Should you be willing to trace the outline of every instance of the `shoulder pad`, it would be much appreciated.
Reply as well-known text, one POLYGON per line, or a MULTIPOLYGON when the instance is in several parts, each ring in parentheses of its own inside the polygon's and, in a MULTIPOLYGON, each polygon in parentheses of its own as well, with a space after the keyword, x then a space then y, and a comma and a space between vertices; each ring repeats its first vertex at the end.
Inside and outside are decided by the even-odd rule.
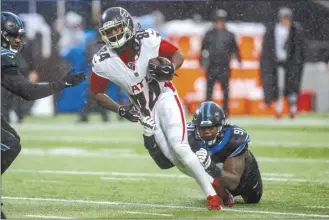
POLYGON ((1 49, 1 68, 10 67, 16 67, 18 66, 16 54, 10 50, 5 49, 1 49))
POLYGON ((110 58, 111 56, 111 55, 106 49, 104 45, 96 54, 94 54, 92 61, 92 71, 98 75, 102 76, 104 75, 104 71, 102 67, 102 65, 103 61, 110 58))
POLYGON ((228 156, 233 157, 239 155, 244 149, 248 147, 248 143, 250 142, 250 138, 247 132, 245 131, 241 128, 233 125, 234 126, 229 126, 228 129, 230 129, 231 133, 231 136, 226 146, 228 152, 230 152, 230 155, 228 156))
POLYGON ((155 47, 159 46, 162 38, 161 38, 160 34, 155 31, 156 30, 151 29, 147 29, 145 30, 144 30, 136 32, 136 38, 142 41, 142 44, 147 47, 155 47))

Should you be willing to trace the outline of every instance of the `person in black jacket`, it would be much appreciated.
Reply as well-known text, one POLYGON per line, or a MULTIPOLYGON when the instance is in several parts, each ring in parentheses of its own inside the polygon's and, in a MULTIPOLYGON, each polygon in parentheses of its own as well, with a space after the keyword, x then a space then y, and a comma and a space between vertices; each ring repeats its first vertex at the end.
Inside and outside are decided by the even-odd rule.
POLYGON ((269 106, 273 101, 277 101, 276 110, 276 117, 280 118, 282 113, 283 105, 283 100, 279 97, 278 78, 278 68, 282 67, 285 71, 283 95, 287 97, 290 107, 290 117, 294 118, 297 111, 297 103, 303 69, 305 53, 305 41, 302 27, 297 23, 293 21, 293 15, 291 9, 287 8, 281 8, 278 14, 279 22, 274 25, 270 25, 267 29, 264 37, 260 62, 261 75, 263 86, 265 102, 269 106))
POLYGON ((223 91, 224 104, 223 108, 226 115, 228 115, 229 91, 230 65, 231 58, 233 54, 236 55, 240 63, 240 58, 234 34, 230 32, 226 29, 226 25, 227 11, 220 9, 215 11, 214 19, 215 21, 215 27, 206 33, 202 43, 200 62, 201 68, 203 68, 207 74, 207 85, 206 100, 210 101, 212 98, 213 88, 216 81, 220 81, 223 91))
MULTIPOLYGON (((22 123, 26 114, 28 113, 34 102, 35 101, 27 101, 21 97, 14 94, 6 89, 2 87, 1 90, 1 110, 2 116, 6 121, 10 123, 10 111, 12 110, 16 113, 17 117, 17 122, 22 123)), ((17 56, 18 64, 20 70, 24 77, 28 78, 30 81, 35 82, 38 76, 38 74, 34 69, 33 61, 32 47, 31 43, 25 37, 24 42, 24 50, 17 56)))
MULTIPOLYGON (((71 71, 60 80, 56 82, 48 83, 32 83, 25 78, 19 70, 16 54, 22 51, 23 47, 22 39, 25 33, 23 24, 20 18, 16 15, 10 12, 1 12, 1 86, 11 92, 27 100, 34 100, 46 97, 65 88, 77 85, 85 79, 85 75, 81 73, 75 75, 71 75, 71 71)), ((18 155, 21 149, 20 138, 16 131, 15 131, 3 117, 1 117, 1 175, 6 171, 18 155)), ((1 210, 1 217, 2 219, 6 218, 3 212, 1 210)))

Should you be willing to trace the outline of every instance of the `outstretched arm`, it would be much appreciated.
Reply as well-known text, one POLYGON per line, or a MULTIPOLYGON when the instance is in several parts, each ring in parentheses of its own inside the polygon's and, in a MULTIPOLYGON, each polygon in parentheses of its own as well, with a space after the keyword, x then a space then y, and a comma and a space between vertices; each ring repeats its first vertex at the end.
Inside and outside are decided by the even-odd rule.
POLYGON ((2 75, 1 85, 8 90, 17 95, 29 101, 38 99, 46 97, 60 91, 66 87, 69 87, 77 85, 82 81, 85 80, 85 75, 82 73, 74 75, 69 72, 64 78, 56 82, 37 83, 33 83, 28 80, 22 75, 17 67, 8 67, 3 70, 2 75))

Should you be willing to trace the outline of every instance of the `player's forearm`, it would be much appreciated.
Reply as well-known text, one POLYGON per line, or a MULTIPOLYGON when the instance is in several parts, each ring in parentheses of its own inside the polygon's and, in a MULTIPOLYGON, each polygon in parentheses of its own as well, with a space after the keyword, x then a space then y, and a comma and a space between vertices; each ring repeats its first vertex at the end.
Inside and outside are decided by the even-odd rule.
POLYGON ((10 69, 12 70, 5 70, 8 71, 12 71, 11 74, 7 73, 5 77, 2 78, 2 80, 1 85, 13 93, 29 101, 38 99, 46 97, 60 91, 65 87, 64 83, 60 81, 51 83, 38 83, 34 84, 29 81, 23 76, 17 73, 15 69, 10 69))
POLYGON ((235 157, 230 157, 226 159, 224 163, 224 167, 221 169, 221 173, 220 178, 222 180, 224 187, 233 190, 239 185, 241 177, 245 168, 245 159, 247 150, 240 155, 235 157))
POLYGON ((226 188, 230 190, 234 190, 239 185, 240 181, 240 176, 239 176, 235 174, 225 170, 226 169, 222 169, 221 172, 221 176, 219 178, 221 183, 223 184, 224 188, 226 188))
POLYGON ((24 98, 27 100, 35 100, 49 96, 62 90, 65 86, 63 82, 57 81, 59 82, 49 83, 42 83, 32 84, 32 83, 27 86, 25 91, 24 94, 25 94, 24 98))
POLYGON ((184 61, 184 57, 180 50, 176 50, 172 55, 171 57, 171 61, 174 65, 176 70, 180 68, 182 65, 184 61))
POLYGON ((118 112, 118 110, 120 105, 114 101, 109 97, 106 94, 102 93, 96 93, 98 94, 93 94, 92 93, 93 97, 97 103, 99 105, 109 110, 114 112, 118 112))

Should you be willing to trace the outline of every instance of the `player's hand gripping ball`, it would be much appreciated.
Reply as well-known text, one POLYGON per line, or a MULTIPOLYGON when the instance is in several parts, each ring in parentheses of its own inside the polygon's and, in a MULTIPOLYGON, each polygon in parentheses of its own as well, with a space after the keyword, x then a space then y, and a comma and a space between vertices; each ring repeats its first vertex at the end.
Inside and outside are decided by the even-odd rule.
POLYGON ((162 57, 158 56, 160 57, 154 58, 149 60, 148 69, 149 72, 153 78, 160 82, 168 81, 172 80, 172 79, 175 74, 175 68, 173 64, 166 58, 162 57))

